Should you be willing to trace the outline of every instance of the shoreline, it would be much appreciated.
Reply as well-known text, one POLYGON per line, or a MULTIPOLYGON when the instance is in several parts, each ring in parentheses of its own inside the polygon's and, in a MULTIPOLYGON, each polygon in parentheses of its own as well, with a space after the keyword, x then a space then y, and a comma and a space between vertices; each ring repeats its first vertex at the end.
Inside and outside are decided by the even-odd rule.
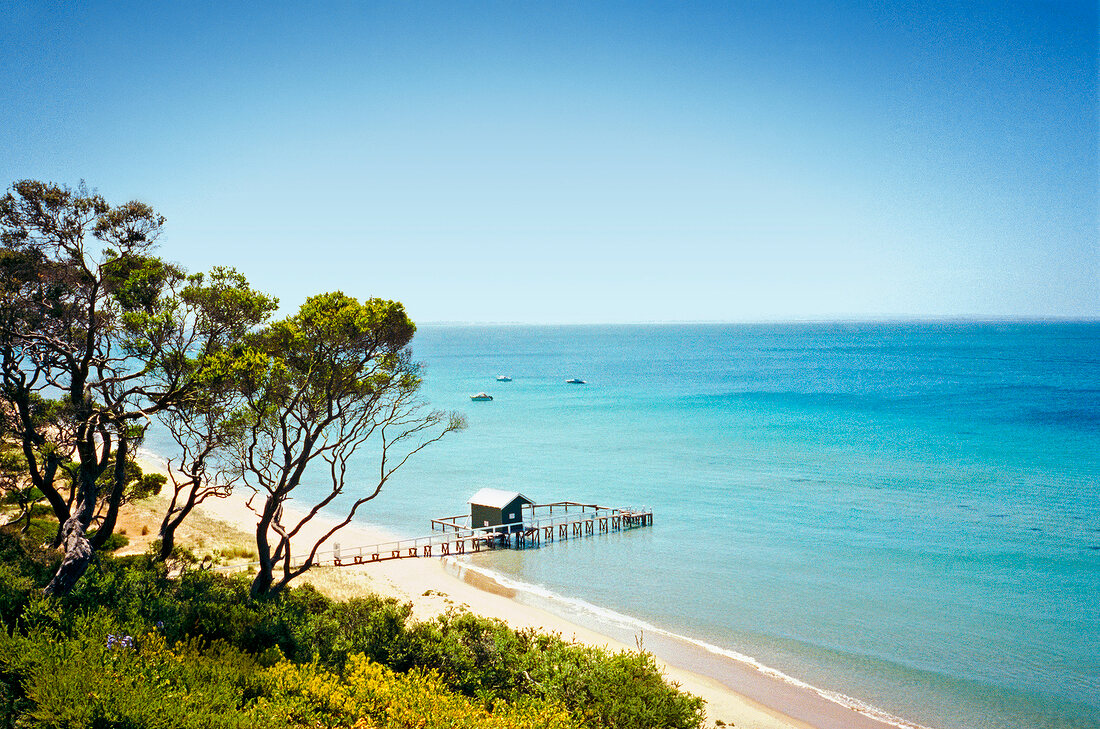
MULTIPOLYGON (((477 570, 460 568, 460 575, 453 574, 441 558, 416 558, 338 567, 324 566, 314 568, 298 579, 339 600, 369 592, 411 603, 413 619, 429 620, 451 609, 464 609, 487 618, 499 619, 515 629, 532 628, 576 642, 613 651, 636 650, 635 646, 572 622, 552 612, 516 600, 516 590, 477 570)), ((719 720, 727 724, 748 729, 833 729, 828 726, 798 720, 767 704, 741 694, 713 679, 669 663, 654 654, 667 680, 677 683, 681 689, 705 699, 708 726, 719 720)), ((239 494, 198 507, 208 516, 247 533, 255 518, 239 494)), ((380 527, 352 522, 333 540, 347 547, 391 541, 400 537, 380 527)), ((325 522, 320 515, 302 531, 304 541, 325 528, 325 522)), ((284 516, 300 518, 300 512, 285 506, 284 516)))
MULTIPOLYGON (((633 620, 640 627, 633 639, 646 638, 643 648, 654 655, 667 680, 705 700, 708 725, 719 722, 749 729, 883 729, 887 727, 925 728, 898 718, 880 719, 848 697, 832 698, 821 690, 725 649, 633 620)), ((552 611, 519 599, 525 591, 522 585, 468 561, 450 557, 409 559, 341 567, 317 566, 298 579, 339 600, 369 592, 411 603, 413 618, 426 621, 451 609, 465 609, 484 617, 499 619, 516 629, 532 628, 577 642, 614 651, 635 650, 639 647, 607 633, 612 631, 588 628, 552 611)), ((256 515, 245 506, 245 495, 236 494, 226 499, 211 499, 195 509, 206 517, 225 524, 239 537, 251 537, 256 515)), ((328 542, 348 548, 391 541, 400 537, 382 527, 353 522, 328 542)), ((298 541, 304 545, 337 520, 322 513, 303 529, 298 541)), ((163 471, 154 455, 145 453, 146 467, 163 471)), ((289 505, 284 512, 296 522, 302 514, 289 505)))
POLYGON ((819 688, 760 662, 752 657, 702 640, 670 631, 630 616, 577 599, 562 597, 535 585, 525 585, 501 573, 446 557, 465 580, 474 574, 479 582, 488 582, 511 593, 510 597, 522 605, 542 609, 574 625, 585 627, 626 647, 631 640, 655 656, 667 668, 687 671, 755 703, 800 726, 809 726, 815 729, 881 729, 886 726, 901 729, 932 729, 927 726, 892 715, 872 705, 841 693, 819 688), (543 597, 545 602, 557 603, 590 616, 590 620, 570 617, 552 608, 538 608, 530 596, 543 597))

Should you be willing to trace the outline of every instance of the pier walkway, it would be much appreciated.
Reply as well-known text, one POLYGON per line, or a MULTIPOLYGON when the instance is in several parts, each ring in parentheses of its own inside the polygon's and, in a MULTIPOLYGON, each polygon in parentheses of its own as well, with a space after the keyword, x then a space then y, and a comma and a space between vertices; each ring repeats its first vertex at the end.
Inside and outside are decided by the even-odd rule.
MULTIPOLYGON (((535 548, 547 543, 623 531, 653 525, 653 512, 645 508, 613 508, 575 502, 556 502, 551 504, 523 505, 523 522, 485 527, 471 527, 469 515, 431 519, 433 535, 355 547, 340 547, 318 553, 314 558, 314 565, 348 566, 400 559, 453 556, 480 552, 484 550, 535 548)), ((258 562, 214 568, 224 573, 256 569, 258 562)), ((299 566, 307 559, 308 555, 291 557, 291 568, 299 566)))
POLYGON ((339 566, 395 559, 457 555, 503 548, 521 549, 541 546, 542 542, 554 542, 652 525, 652 511, 645 509, 621 509, 574 502, 556 502, 552 504, 524 505, 522 523, 483 527, 471 527, 469 515, 431 519, 433 535, 367 546, 341 549, 339 555, 333 555, 334 565, 339 566))

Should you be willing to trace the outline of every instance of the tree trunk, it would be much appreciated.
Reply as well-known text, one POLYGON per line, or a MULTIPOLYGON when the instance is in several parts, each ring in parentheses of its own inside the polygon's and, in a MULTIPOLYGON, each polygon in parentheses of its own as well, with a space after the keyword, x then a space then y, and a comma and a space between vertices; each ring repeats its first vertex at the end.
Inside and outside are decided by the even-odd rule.
MULTIPOLYGON (((70 506, 56 489, 56 477, 60 462, 60 458, 54 450, 45 455, 45 463, 40 466, 35 452, 37 433, 30 412, 29 396, 21 392, 15 401, 23 432, 21 440, 22 451, 27 464, 32 486, 40 490, 52 508, 59 527, 50 543, 50 548, 57 548, 61 542, 61 527, 70 516, 70 506)), ((28 529, 30 524, 30 516, 28 515, 28 529)))
POLYGON ((170 557, 174 549, 174 541, 175 525, 168 527, 163 525, 159 536, 160 542, 160 547, 159 552, 156 558, 158 562, 164 562, 170 557))
MULTIPOLYGON (((85 572, 93 555, 93 547, 85 533, 93 518, 98 494, 97 478, 104 468, 97 463, 94 443, 89 439, 78 441, 78 452, 81 458, 79 493, 72 514, 59 529, 60 545, 65 555, 57 572, 45 589, 47 595, 63 595, 68 594, 85 572)), ((109 451, 110 443, 105 441, 103 447, 109 451)))
POLYGON ((116 525, 119 507, 123 497, 126 481, 126 466, 129 450, 129 438, 120 435, 115 457, 113 481, 108 499, 108 507, 107 512, 99 526, 92 541, 93 550, 101 549, 113 532, 116 525))
POLYGON ((270 593, 273 582, 273 569, 269 556, 266 561, 261 557, 260 564, 257 574, 252 583, 250 593, 253 599, 263 598, 270 593))
POLYGON ((265 506, 264 512, 257 526, 257 548, 259 565, 257 574, 252 583, 250 593, 253 598, 265 597, 269 592, 274 581, 273 574, 274 564, 272 559, 270 543, 268 537, 268 531, 274 516, 274 510, 270 499, 265 506))
POLYGON ((173 477, 174 491, 167 510, 162 521, 159 532, 161 544, 157 560, 162 562, 167 560, 171 555, 175 544, 175 531, 191 512, 199 502, 199 492, 203 483, 200 476, 193 476, 181 486, 173 477))
POLYGON ((49 453, 46 458, 46 463, 42 473, 38 478, 31 479, 33 484, 41 491, 53 510, 59 526, 58 533, 50 546, 56 548, 60 543, 60 527, 70 516, 69 506, 55 487, 55 482, 57 470, 60 464, 60 458, 54 453, 49 453))
POLYGON ((64 595, 69 593, 85 572, 91 560, 93 552, 91 544, 85 535, 85 528, 77 514, 67 520, 60 531, 64 534, 62 545, 64 550, 65 556, 57 572, 45 589, 45 595, 64 595))
POLYGON ((174 550, 175 540, 175 531, 194 507, 193 500, 188 500, 183 507, 169 510, 162 521, 159 534, 161 544, 157 560, 162 562, 168 559, 174 550))

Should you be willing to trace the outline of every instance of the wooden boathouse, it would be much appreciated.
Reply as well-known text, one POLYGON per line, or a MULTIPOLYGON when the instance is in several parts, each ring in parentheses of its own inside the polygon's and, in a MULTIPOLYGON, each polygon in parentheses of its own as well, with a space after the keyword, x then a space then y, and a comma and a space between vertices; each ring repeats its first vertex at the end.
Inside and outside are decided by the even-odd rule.
POLYGON ((470 497, 470 527, 508 526, 507 531, 522 530, 523 516, 523 507, 532 505, 533 501, 518 492, 512 492, 489 488, 483 488, 470 497))

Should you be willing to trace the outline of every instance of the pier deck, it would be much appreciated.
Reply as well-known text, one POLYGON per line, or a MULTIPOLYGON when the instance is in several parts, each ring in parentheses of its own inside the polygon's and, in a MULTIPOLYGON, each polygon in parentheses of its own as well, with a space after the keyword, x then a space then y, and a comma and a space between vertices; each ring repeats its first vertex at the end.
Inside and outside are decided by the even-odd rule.
MULTIPOLYGON (((355 547, 340 547, 318 553, 314 558, 314 565, 350 566, 400 559, 453 556, 480 552, 484 550, 536 548, 547 543, 623 531, 653 525, 653 512, 645 508, 613 508, 575 502, 556 502, 551 504, 525 505, 522 523, 483 527, 470 527, 468 515, 431 519, 433 535, 355 547)), ((215 568, 219 571, 232 572, 256 568, 256 563, 215 568)), ((300 565, 307 559, 306 555, 291 558, 291 568, 300 565)))
POLYGON ((619 509, 575 502, 556 502, 552 504, 524 505, 523 523, 485 527, 470 527, 468 515, 431 519, 432 530, 438 534, 369 546, 341 549, 340 554, 333 557, 333 563, 337 566, 406 558, 459 555, 486 550, 506 548, 521 549, 541 546, 543 542, 551 542, 620 531, 652 525, 652 511, 647 509, 619 509))

